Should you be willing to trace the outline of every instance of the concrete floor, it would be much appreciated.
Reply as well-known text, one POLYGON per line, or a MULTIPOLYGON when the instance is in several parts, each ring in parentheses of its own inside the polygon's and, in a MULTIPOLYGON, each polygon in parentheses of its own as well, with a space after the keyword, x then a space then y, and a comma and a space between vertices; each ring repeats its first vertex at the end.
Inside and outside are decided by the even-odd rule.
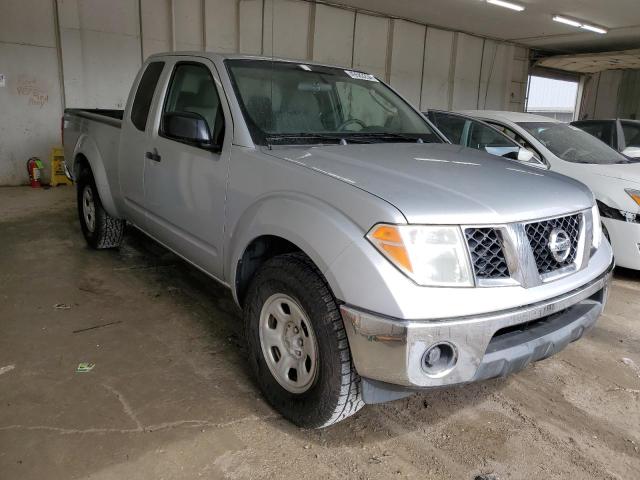
POLYGON ((0 188, 0 479, 48 479, 299 478, 403 478, 472 479, 485 473, 499 479, 605 478, 610 479, 637 479, 640 475, 640 275, 617 271, 609 305, 595 330, 557 356, 537 364, 512 377, 469 386, 427 393, 385 405, 368 407, 347 421, 324 431, 302 431, 282 419, 261 399, 244 362, 239 313, 227 291, 131 228, 120 251, 93 252, 86 247, 76 220, 73 188, 34 191, 28 188, 0 188), (96 364, 89 373, 75 373, 79 361, 96 364))

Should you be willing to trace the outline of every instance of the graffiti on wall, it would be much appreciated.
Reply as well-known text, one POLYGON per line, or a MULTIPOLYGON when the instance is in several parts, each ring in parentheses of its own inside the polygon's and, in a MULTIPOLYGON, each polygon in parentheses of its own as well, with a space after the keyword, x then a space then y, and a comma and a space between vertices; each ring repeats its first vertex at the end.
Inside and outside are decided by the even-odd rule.
POLYGON ((41 108, 48 103, 49 97, 45 88, 41 86, 36 78, 28 75, 20 75, 17 80, 17 85, 16 89, 19 96, 26 97, 28 100, 28 105, 41 108))

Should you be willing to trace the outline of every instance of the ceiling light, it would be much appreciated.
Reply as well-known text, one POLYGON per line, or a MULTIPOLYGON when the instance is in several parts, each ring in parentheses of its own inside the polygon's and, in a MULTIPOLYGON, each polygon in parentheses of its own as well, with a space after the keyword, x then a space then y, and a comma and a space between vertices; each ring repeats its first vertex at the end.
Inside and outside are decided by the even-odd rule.
POLYGON ((498 6, 521 12, 525 10, 525 7, 521 5, 506 1, 500 0, 485 0, 487 1, 487 3, 498 6))
POLYGON ((582 25, 581 23, 571 19, 564 17, 556 15, 552 17, 554 21, 572 26, 577 27, 581 27, 582 25))
POLYGON ((587 24, 583 24, 582 23, 581 28, 587 30, 597 33, 602 34, 606 34, 607 30, 603 28, 587 24))
POLYGON ((558 15, 554 15, 553 18, 554 21, 575 27, 580 28, 594 32, 600 34, 606 34, 608 31, 604 28, 589 24, 576 20, 558 15))

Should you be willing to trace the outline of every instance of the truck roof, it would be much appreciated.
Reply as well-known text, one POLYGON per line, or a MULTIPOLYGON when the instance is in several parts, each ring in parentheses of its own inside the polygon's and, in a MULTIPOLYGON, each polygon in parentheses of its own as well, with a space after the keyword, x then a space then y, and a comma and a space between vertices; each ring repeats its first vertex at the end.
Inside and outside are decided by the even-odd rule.
POLYGON ((153 54, 148 57, 148 59, 161 57, 174 56, 196 56, 206 58, 213 60, 237 59, 263 61, 270 61, 287 62, 308 65, 314 65, 342 69, 361 71, 361 69, 342 66, 313 61, 287 58, 282 57, 248 54, 226 53, 203 51, 175 51, 171 52, 162 52, 153 54))

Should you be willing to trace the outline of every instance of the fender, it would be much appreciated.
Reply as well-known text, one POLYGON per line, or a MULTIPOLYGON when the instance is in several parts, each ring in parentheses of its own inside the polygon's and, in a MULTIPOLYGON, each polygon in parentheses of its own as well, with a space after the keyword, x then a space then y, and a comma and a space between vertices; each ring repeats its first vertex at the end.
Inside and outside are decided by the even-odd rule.
POLYGON ((73 152, 73 169, 74 175, 77 179, 78 156, 82 155, 86 158, 91 168, 102 204, 108 214, 116 218, 121 218, 115 204, 104 165, 104 161, 94 140, 84 132, 79 137, 73 152))
POLYGON ((227 236, 227 259, 224 266, 225 278, 229 279, 235 301, 238 302, 236 287, 237 265, 249 244, 260 236, 271 235, 283 238, 294 244, 307 254, 326 277, 336 297, 342 299, 343 293, 338 279, 327 274, 332 263, 352 243, 352 239, 364 236, 362 229, 342 212, 324 201, 314 197, 292 192, 276 192, 259 199, 242 214, 231 234, 227 236))

